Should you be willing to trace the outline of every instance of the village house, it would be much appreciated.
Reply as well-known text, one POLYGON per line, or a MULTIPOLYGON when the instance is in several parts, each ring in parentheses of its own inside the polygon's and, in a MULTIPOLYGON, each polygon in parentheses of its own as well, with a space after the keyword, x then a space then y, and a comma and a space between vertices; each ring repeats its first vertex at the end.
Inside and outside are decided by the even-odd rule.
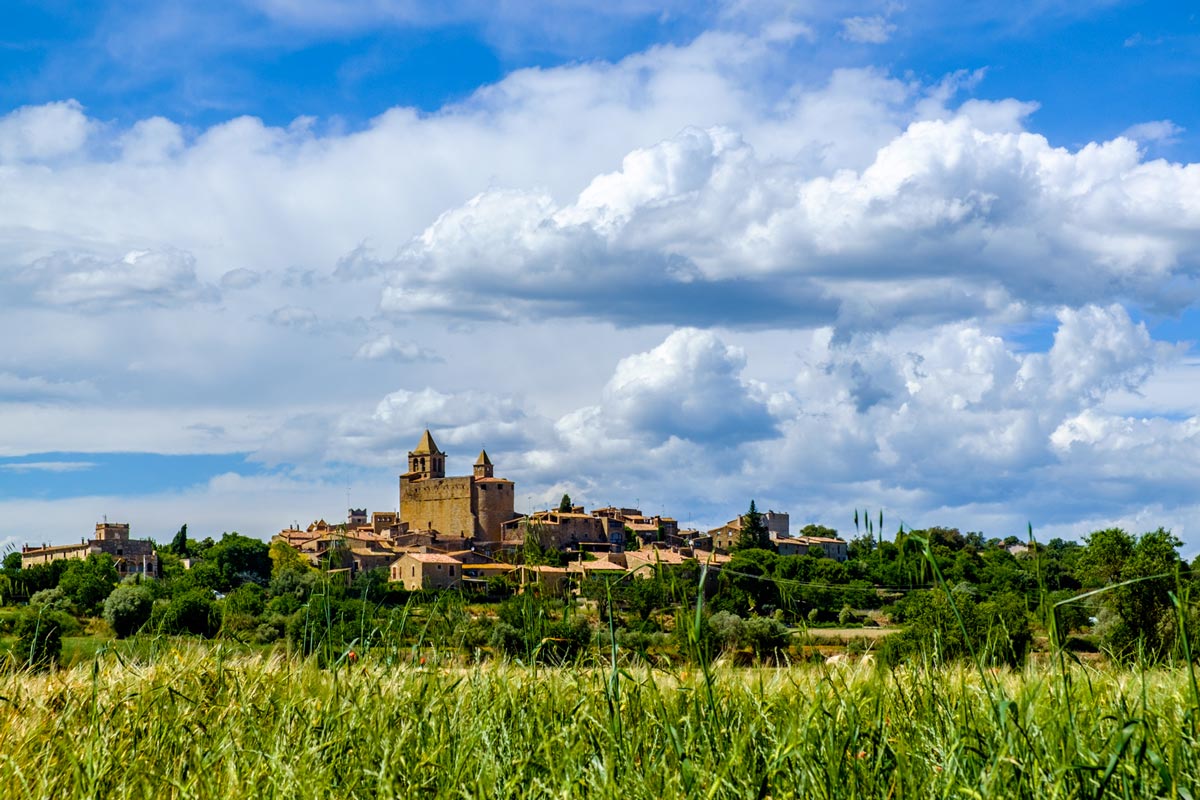
POLYGON ((128 523, 110 523, 106 521, 96 524, 94 539, 82 540, 80 544, 35 547, 23 546, 21 551, 23 569, 58 560, 82 560, 93 554, 106 553, 113 557, 118 574, 122 579, 134 575, 157 577, 160 573, 158 557, 151 539, 139 540, 130 538, 130 527, 128 523))
POLYGON ((391 564, 389 577, 391 582, 402 582, 406 590, 411 591, 458 588, 462 587, 463 563, 450 555, 438 553, 406 553, 391 564))
MULTIPOLYGON (((848 545, 844 540, 830 537, 810 536, 791 536, 790 531, 790 519, 787 513, 769 510, 760 515, 769 535, 771 546, 780 556, 807 555, 830 558, 840 562, 848 559, 848 545)), ((736 546, 745 516, 741 515, 717 528, 708 531, 706 536, 696 538, 695 549, 710 549, 718 553, 728 553, 736 546)))

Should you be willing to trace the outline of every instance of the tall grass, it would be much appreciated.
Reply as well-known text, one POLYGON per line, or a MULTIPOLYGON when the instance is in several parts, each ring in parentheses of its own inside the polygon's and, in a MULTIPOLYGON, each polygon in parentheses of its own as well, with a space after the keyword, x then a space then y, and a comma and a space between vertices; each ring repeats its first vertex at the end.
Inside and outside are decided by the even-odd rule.
POLYGON ((365 658, 356 665, 323 670, 316 660, 242 654, 223 645, 169 642, 151 656, 130 659, 103 652, 92 663, 48 674, 13 673, 0 677, 0 785, 6 798, 280 797, 912 797, 957 796, 1042 798, 1187 796, 1200 782, 1200 751, 1191 726, 1198 709, 1187 669, 1130 670, 1070 666, 1072 681, 1039 670, 989 671, 983 679, 973 665, 935 669, 822 668, 728 669, 706 666, 673 673, 628 667, 616 675, 610 665, 538 670, 500 662, 470 667, 418 668, 391 660, 365 658))

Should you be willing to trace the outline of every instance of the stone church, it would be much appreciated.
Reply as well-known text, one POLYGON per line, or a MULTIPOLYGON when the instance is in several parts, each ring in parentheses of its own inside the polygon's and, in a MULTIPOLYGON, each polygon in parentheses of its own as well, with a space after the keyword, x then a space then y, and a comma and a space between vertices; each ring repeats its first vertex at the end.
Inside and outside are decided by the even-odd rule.
POLYGON ((407 523, 409 531, 432 531, 443 536, 473 539, 476 545, 495 545, 501 541, 501 526, 515 516, 514 509, 515 484, 511 481, 495 477, 493 465, 485 451, 481 451, 470 476, 445 477, 446 454, 439 450, 429 431, 425 430, 416 448, 408 454, 408 471, 399 477, 400 523, 407 523))

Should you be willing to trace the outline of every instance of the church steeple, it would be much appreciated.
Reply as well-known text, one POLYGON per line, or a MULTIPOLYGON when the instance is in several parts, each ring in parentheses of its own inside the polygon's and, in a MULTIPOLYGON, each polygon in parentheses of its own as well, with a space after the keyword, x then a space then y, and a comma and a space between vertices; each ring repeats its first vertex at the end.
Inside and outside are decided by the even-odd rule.
POLYGON ((494 477, 494 468, 492 463, 485 450, 482 449, 474 465, 474 478, 490 478, 494 477))
POLYGON ((408 472, 418 478, 445 478, 445 454, 439 450, 431 435, 430 431, 426 428, 416 448, 408 453, 408 472))

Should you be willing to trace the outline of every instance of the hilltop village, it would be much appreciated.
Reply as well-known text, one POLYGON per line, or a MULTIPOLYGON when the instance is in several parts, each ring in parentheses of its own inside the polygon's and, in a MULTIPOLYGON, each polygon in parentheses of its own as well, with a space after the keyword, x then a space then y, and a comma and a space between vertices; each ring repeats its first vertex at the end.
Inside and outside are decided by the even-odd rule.
MULTIPOLYGON (((535 583, 558 590, 573 576, 643 574, 660 564, 679 564, 688 559, 724 564, 742 532, 743 515, 711 530, 680 529, 676 518, 644 515, 640 509, 608 507, 587 510, 565 501, 559 507, 520 515, 514 510, 515 484, 495 475, 495 468, 486 451, 481 451, 469 476, 446 476, 446 458, 427 429, 408 456, 407 471, 399 476, 399 512, 372 512, 351 508, 345 523, 314 522, 303 529, 293 527, 282 530, 271 541, 284 543, 300 552, 311 564, 350 576, 385 566, 391 582, 402 583, 407 590, 463 588, 505 575, 524 585, 535 583), (521 556, 533 550, 544 555, 538 564, 525 563, 521 556)), ((782 555, 811 554, 845 561, 848 547, 843 539, 820 536, 791 536, 788 514, 768 510, 760 515, 771 548, 782 555)))

